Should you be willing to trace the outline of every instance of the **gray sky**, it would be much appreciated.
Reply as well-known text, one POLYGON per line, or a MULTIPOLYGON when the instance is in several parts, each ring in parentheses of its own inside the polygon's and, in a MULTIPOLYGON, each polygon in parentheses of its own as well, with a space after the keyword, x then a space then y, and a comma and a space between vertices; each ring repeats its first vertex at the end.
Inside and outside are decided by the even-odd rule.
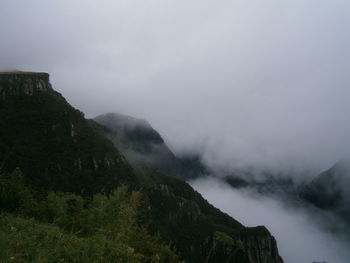
POLYGON ((287 169, 305 167, 320 170, 326 168, 341 157, 349 156, 350 128, 350 51, 350 0, 239 0, 233 1, 195 0, 126 0, 122 1, 102 0, 49 1, 39 0, 2 0, 0 11, 0 70, 16 69, 49 72, 55 89, 62 93, 71 103, 91 117, 107 112, 119 112, 147 119, 165 138, 176 152, 199 150, 203 152, 206 160, 214 166, 242 166, 249 165, 287 169))

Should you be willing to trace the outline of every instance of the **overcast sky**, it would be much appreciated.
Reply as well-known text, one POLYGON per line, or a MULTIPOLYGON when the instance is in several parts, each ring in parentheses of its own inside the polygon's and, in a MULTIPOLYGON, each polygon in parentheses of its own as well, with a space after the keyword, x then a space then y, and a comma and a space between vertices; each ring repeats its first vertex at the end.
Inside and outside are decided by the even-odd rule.
POLYGON ((175 152, 198 150, 204 153, 205 159, 213 165, 276 167, 286 169, 296 166, 321 170, 328 167, 339 158, 349 156, 350 128, 350 0, 223 0, 219 1, 209 0, 119 0, 69 0, 50 1, 38 0, 1 0, 0 17, 0 70, 14 69, 49 72, 55 89, 62 93, 72 105, 83 111, 89 118, 105 112, 119 112, 146 119, 161 133, 175 152))

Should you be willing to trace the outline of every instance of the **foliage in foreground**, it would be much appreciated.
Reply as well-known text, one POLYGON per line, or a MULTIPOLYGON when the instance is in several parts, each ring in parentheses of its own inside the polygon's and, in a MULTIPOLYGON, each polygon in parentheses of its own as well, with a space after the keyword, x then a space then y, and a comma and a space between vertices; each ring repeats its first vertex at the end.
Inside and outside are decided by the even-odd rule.
POLYGON ((68 193, 42 192, 34 190, 25 185, 21 171, 17 170, 9 175, 0 175, 0 262, 139 262, 178 262, 178 257, 169 247, 161 243, 159 238, 148 234, 146 225, 147 219, 147 199, 138 191, 129 192, 127 187, 120 187, 109 196, 98 194, 87 200, 78 195, 68 193))

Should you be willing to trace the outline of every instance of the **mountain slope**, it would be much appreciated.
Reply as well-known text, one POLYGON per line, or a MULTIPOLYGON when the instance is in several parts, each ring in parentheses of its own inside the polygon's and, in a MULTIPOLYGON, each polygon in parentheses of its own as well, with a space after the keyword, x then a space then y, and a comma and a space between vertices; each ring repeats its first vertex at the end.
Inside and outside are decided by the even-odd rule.
MULTIPOLYGON (((265 227, 252 228, 245 228, 241 224, 212 206, 206 201, 187 184, 180 180, 162 174, 163 172, 184 179, 194 178, 206 174, 207 170, 196 157, 179 159, 171 152, 159 134, 146 121, 115 113, 108 113, 97 117, 93 119, 107 128, 102 131, 126 157, 134 166, 136 171, 142 178, 144 187, 148 192, 153 209, 152 210, 158 228, 167 240, 175 242, 179 250, 186 254, 186 258, 193 262, 202 262, 207 259, 211 262, 222 262, 227 258, 231 258, 237 261, 237 258, 244 258, 253 262, 260 262, 260 260, 271 260, 262 252, 261 247, 269 251, 271 249, 265 246, 268 244, 272 247, 276 247, 274 239, 266 240, 266 236, 271 236, 265 227), (228 233, 232 237, 233 247, 218 244, 211 233, 214 229, 220 233, 228 233), (251 246, 245 255, 237 246, 243 240, 251 246), (196 252, 195 246, 201 247, 207 257, 201 258, 196 252), (255 239, 258 232, 263 239, 255 239), (166 210, 170 210, 170 213, 162 213, 166 210), (178 229, 183 229, 182 233, 178 233, 178 229)), ((279 255, 273 252, 274 258, 272 262, 281 262, 279 255)))
POLYGON ((207 174, 208 171, 201 162, 198 156, 193 156, 189 155, 179 158, 171 151, 157 131, 153 129, 147 121, 116 113, 108 113, 96 117, 94 120, 98 123, 109 128, 105 132, 105 136, 111 140, 114 144, 127 158, 130 162, 136 165, 143 162, 148 164, 167 174, 186 180, 195 178, 207 174))
POLYGON ((0 163, 0 167, 4 170, 11 171, 17 167, 21 168, 26 174, 29 181, 36 186, 73 192, 90 194, 99 191, 110 191, 123 182, 131 182, 136 180, 131 168, 122 155, 103 137, 90 126, 81 112, 71 107, 61 95, 53 90, 49 82, 49 77, 47 73, 15 74, 6 73, 0 75, 0 163))
MULTIPOLYGON (((48 73, 25 73, 24 72, 0 74, 0 119, 0 163, 2 171, 11 172, 18 166, 24 173, 26 181, 38 191, 51 191, 74 192, 86 198, 96 193, 110 193, 119 185, 123 184, 132 189, 141 190, 149 201, 150 214, 147 219, 151 222, 151 232, 160 234, 163 240, 175 247, 179 255, 188 262, 222 262, 279 263, 283 261, 279 256, 275 240, 265 227, 247 228, 232 218, 212 206, 182 180, 165 175, 147 164, 142 164, 132 167, 112 143, 100 134, 109 129, 84 118, 83 114, 69 105, 62 96, 51 88, 48 73)), ((142 148, 142 144, 134 146, 142 148)))

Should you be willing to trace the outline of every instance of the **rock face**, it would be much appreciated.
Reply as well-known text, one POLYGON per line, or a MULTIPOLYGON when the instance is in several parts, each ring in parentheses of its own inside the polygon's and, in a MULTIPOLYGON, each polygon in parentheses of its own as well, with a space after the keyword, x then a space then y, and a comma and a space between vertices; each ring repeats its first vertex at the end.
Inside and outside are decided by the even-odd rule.
POLYGON ((267 229, 263 226, 259 226, 252 228, 247 228, 239 232, 238 238, 233 239, 220 232, 216 232, 211 242, 211 246, 209 252, 207 252, 207 259, 209 263, 212 260, 216 262, 223 262, 234 263, 238 262, 261 263, 283 263, 283 259, 278 254, 276 240, 272 237, 267 229), (237 258, 241 258, 242 259, 237 261, 237 258))
POLYGON ((31 96, 39 92, 52 91, 51 83, 50 85, 49 80, 49 74, 47 73, 18 72, 0 72, 0 98, 4 99, 9 96, 19 96, 24 95, 31 96))
POLYGON ((241 238, 246 247, 247 254, 250 262, 259 263, 265 263, 269 262, 278 263, 282 263, 283 261, 281 257, 278 254, 276 241, 273 236, 267 234, 270 232, 263 226, 261 226, 254 228, 247 228, 242 234, 241 238))

